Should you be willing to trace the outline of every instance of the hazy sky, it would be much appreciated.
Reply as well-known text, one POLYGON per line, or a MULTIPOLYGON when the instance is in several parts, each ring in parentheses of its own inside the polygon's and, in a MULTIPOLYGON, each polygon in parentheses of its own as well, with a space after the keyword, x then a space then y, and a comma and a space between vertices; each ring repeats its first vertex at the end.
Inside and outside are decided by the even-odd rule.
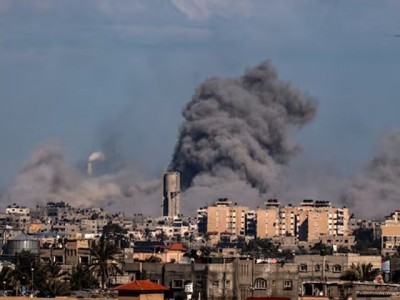
POLYGON ((379 137, 386 131, 400 126, 400 37, 399 1, 316 1, 152 0, 135 1, 131 0, 0 0, 0 187, 7 185, 33 150, 43 142, 55 140, 62 144, 71 161, 83 160, 91 151, 97 150, 103 141, 117 135, 119 139, 118 146, 127 159, 139 165, 147 174, 155 176, 167 167, 176 141, 183 107, 190 99, 196 86, 210 76, 237 76, 242 74, 244 69, 269 58, 282 77, 316 97, 319 102, 317 117, 311 125, 307 125, 297 138, 301 142, 304 152, 303 158, 312 158, 313 163, 331 165, 339 172, 350 173, 372 155, 379 137))

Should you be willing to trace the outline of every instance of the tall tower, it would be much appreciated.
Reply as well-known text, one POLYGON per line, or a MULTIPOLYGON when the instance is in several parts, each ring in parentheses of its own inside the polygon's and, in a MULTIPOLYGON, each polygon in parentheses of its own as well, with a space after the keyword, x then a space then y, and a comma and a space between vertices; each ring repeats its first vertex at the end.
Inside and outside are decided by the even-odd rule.
POLYGON ((163 183, 163 192, 162 215, 164 216, 168 216, 172 217, 180 214, 180 172, 168 172, 164 174, 163 183))

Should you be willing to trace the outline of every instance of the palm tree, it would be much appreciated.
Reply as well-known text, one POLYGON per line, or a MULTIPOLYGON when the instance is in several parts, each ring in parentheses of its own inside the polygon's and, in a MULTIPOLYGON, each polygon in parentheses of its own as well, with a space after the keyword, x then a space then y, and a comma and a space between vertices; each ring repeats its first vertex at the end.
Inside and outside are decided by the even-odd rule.
POLYGON ((47 294, 52 294, 55 296, 65 296, 70 294, 70 286, 68 281, 64 281, 59 279, 51 279, 47 281, 42 285, 41 293, 47 294))
POLYGON ((71 290, 79 290, 87 288, 93 288, 99 285, 97 280, 93 275, 93 274, 88 266, 83 264, 78 264, 77 266, 72 268, 72 270, 67 276, 67 281, 68 279, 71 287, 71 290))
POLYGON ((112 242, 106 240, 104 236, 101 236, 98 242, 94 242, 91 247, 91 254, 93 258, 93 262, 91 266, 91 270, 99 276, 101 280, 101 288, 104 289, 106 281, 109 279, 110 274, 116 272, 120 274, 122 273, 120 266, 123 265, 123 261, 121 257, 121 250, 112 242))
POLYGON ((379 269, 374 269, 372 264, 370 263, 366 264, 364 263, 360 265, 360 263, 355 264, 353 262, 349 269, 345 271, 343 275, 341 277, 342 280, 357 281, 373 281, 379 274, 380 273, 379 269))
POLYGON ((5 282, 5 283, 2 288, 5 289, 9 287, 10 286, 15 286, 14 281, 15 283, 13 271, 14 273, 14 269, 12 266, 6 265, 4 266, 3 266, 0 272, 0 282, 5 282))

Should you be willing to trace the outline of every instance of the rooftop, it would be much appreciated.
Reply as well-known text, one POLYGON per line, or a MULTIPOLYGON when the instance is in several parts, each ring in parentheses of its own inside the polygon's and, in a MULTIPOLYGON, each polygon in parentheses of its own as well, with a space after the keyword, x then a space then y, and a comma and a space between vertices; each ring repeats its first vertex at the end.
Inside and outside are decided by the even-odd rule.
POLYGON ((138 280, 116 287, 115 290, 128 291, 165 291, 169 290, 168 288, 162 285, 153 282, 149 280, 138 280))

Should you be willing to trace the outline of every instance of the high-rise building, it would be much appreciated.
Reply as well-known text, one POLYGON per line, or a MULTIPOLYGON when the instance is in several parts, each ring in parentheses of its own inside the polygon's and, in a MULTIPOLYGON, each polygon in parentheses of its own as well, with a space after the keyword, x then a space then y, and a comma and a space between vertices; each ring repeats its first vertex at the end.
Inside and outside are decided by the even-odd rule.
POLYGON ((211 206, 207 206, 207 232, 217 233, 218 234, 222 233, 226 233, 234 235, 245 235, 246 231, 246 214, 250 209, 247 207, 234 204, 226 198, 220 198, 211 206))
POLYGON ((347 208, 337 208, 332 206, 330 202, 326 201, 317 201, 306 199, 297 207, 289 205, 283 206, 275 199, 271 199, 266 203, 266 207, 257 209, 257 237, 264 238, 269 238, 281 236, 292 236, 296 237, 300 240, 307 241, 317 240, 322 236, 330 235, 335 236, 343 236, 348 234, 349 213, 347 208))
POLYGON ((163 196, 162 211, 162 215, 172 217, 180 215, 180 172, 168 172, 164 174, 163 183, 163 196))

